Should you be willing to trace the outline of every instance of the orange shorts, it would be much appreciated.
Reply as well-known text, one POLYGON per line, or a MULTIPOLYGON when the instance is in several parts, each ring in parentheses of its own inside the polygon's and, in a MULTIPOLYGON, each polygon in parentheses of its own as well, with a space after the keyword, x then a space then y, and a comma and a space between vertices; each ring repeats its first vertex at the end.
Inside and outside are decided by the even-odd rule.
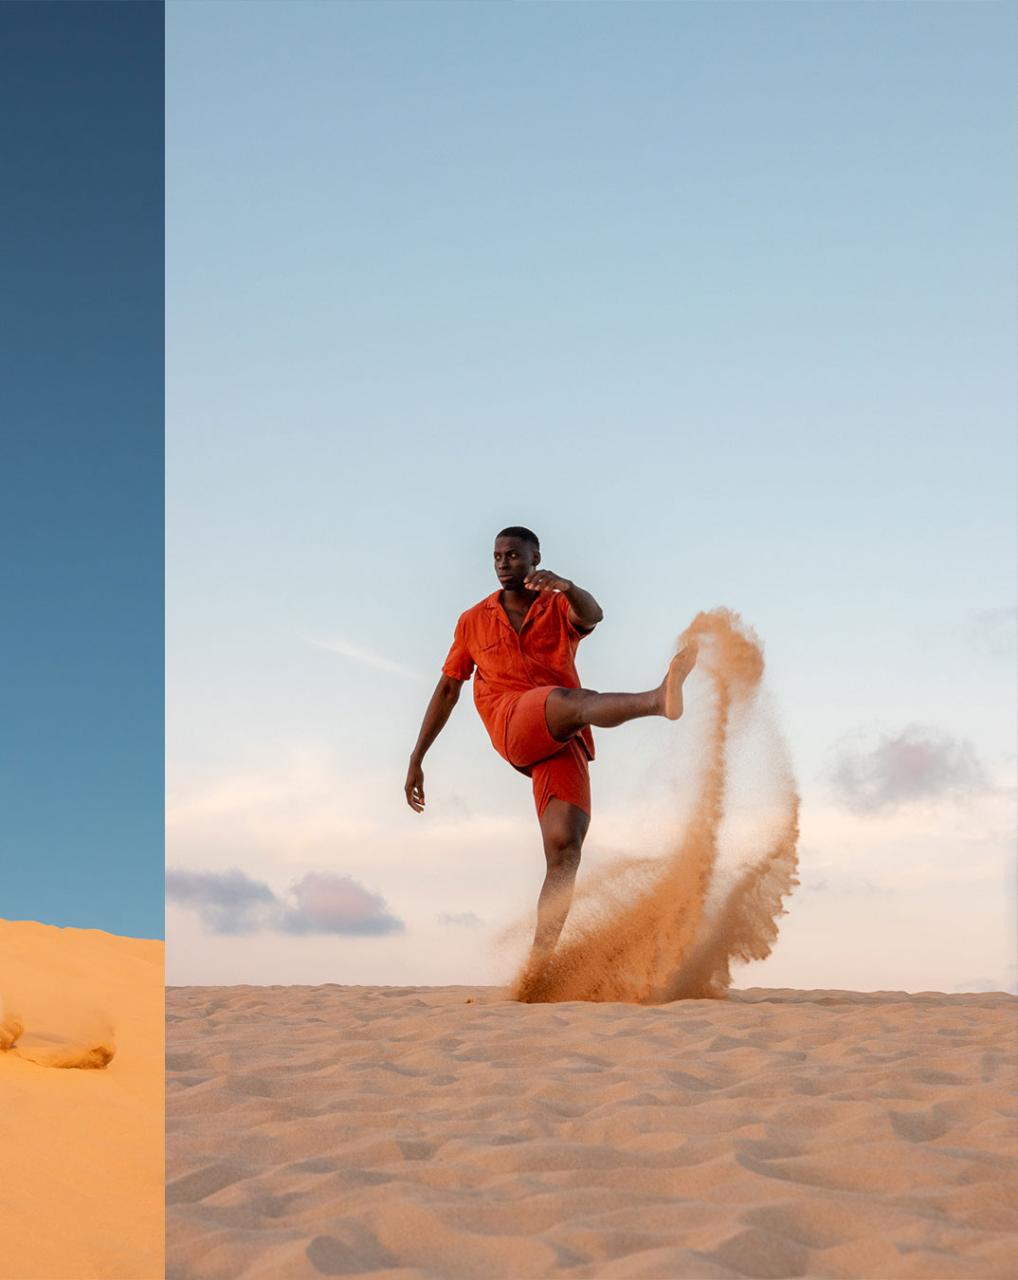
POLYGON ((543 686, 526 691, 516 701, 508 717, 505 737, 507 761, 532 779, 534 798, 540 820, 549 802, 554 796, 576 806, 590 816, 591 804, 588 758, 581 738, 577 735, 563 743, 552 736, 547 724, 545 705, 549 694, 555 686, 543 686))

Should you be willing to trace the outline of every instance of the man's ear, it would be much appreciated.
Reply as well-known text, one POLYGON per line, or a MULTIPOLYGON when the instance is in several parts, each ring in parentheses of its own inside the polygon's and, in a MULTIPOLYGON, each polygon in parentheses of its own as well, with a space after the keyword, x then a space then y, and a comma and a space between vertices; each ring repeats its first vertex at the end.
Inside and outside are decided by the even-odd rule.
POLYGON ((541 561, 541 556, 540 551, 535 551, 533 554, 532 562, 535 569, 538 567, 541 561))

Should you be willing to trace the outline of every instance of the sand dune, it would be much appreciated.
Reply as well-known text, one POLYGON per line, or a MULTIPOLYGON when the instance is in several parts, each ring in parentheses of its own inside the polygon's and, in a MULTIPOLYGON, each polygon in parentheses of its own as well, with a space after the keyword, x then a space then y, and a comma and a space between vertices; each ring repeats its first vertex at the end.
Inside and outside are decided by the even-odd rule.
POLYGON ((517 1004, 496 988, 321 987, 176 988, 168 991, 168 1280, 265 1280, 367 1275, 379 1280, 550 1276, 708 1280, 713 1277, 1003 1277, 1018 1273, 1018 1144, 1014 1097, 1017 1000, 1004 994, 957 995, 748 989, 723 1000, 687 1000, 655 1007, 618 1003, 517 1004))
POLYGON ((0 920, 0 1177, 0 1280, 156 1280, 163 1275, 163 944, 95 931, 0 920))

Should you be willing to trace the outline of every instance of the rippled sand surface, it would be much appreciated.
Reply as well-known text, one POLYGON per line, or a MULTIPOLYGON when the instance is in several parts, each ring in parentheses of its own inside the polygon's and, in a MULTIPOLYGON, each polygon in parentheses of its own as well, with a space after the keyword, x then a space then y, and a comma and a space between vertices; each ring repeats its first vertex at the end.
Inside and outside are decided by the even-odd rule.
POLYGON ((723 1001, 688 1000, 657 1007, 612 1003, 519 1004, 495 988, 318 987, 172 988, 168 994, 168 1279, 269 1280, 362 1275, 384 1280, 560 1277, 706 1279, 713 1277, 1002 1277, 1018 1274, 1018 1131, 1015 1114, 1017 1000, 1009 995, 747 989, 723 1001))

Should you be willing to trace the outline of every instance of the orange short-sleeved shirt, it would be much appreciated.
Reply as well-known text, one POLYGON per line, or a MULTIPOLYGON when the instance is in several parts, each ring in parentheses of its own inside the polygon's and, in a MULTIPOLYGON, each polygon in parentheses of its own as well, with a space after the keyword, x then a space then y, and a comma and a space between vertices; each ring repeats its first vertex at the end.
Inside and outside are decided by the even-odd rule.
MULTIPOLYGON (((507 759, 506 724, 520 693, 542 686, 581 688, 574 661, 578 642, 589 632, 581 631, 568 619, 569 601, 561 592, 542 592, 531 606, 517 635, 501 604, 499 589, 459 616, 451 649, 442 668, 445 675, 461 681, 468 679, 477 668, 474 680, 474 702, 496 750, 507 759)), ((594 759, 593 735, 588 725, 579 735, 589 759, 594 759)))

